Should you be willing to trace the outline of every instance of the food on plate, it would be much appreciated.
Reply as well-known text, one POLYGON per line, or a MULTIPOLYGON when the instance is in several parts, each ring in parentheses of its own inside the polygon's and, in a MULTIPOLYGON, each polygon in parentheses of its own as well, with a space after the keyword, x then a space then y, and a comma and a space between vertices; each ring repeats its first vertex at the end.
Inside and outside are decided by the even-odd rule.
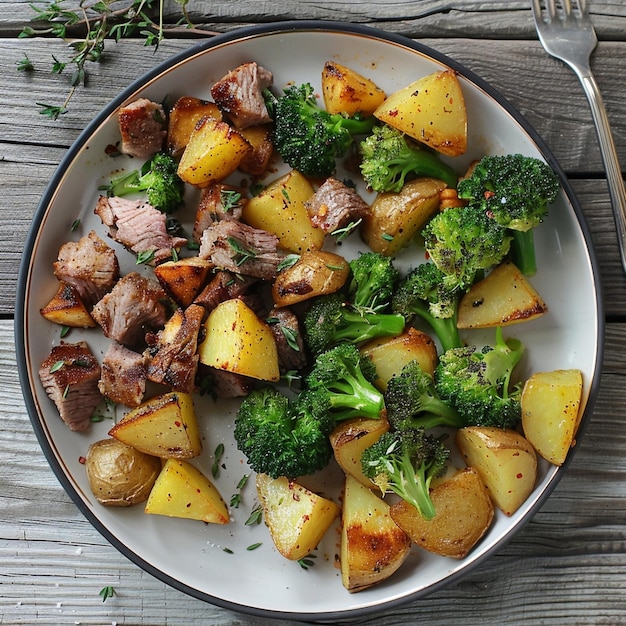
POLYGON ((203 449, 192 397, 188 394, 176 392, 169 392, 149 399, 130 411, 109 430, 109 435, 147 454, 163 458, 189 459, 198 456, 203 449))
POLYGON ((257 491, 264 515, 264 519, 277 550, 287 559, 298 560, 313 552, 341 510, 336 503, 313 492, 294 481, 283 477, 274 478, 262 473, 256 476, 257 491))
POLYGON ((457 156, 464 154, 467 147, 467 114, 462 88, 454 70, 443 70, 425 76, 391 94, 374 112, 374 116, 381 121, 397 129, 416 140, 446 155, 457 156))
POLYGON ((466 465, 475 469, 483 480, 494 504, 508 516, 512 515, 526 500, 534 488, 537 476, 537 456, 535 450, 523 436, 515 430, 490 427, 468 426, 457 431, 455 441, 466 465))
POLYGON ((361 591, 388 578, 401 566, 409 555, 412 542, 406 533, 400 529, 391 517, 388 504, 353 476, 347 475, 345 483, 342 512, 341 549, 340 561, 342 582, 345 588, 352 593, 361 591))
POLYGON ((537 271, 534 247, 534 229, 548 215, 548 207, 555 200, 560 188, 559 180, 551 167, 539 159, 518 154, 488 155, 473 165, 469 173, 459 183, 457 191, 460 198, 469 201, 470 205, 488 213, 496 223, 505 228, 512 239, 512 258, 524 275, 532 275, 537 271))
POLYGON ((307 250, 321 249, 324 239, 324 233, 321 229, 315 228, 309 219, 304 203, 314 194, 314 189, 310 181, 298 171, 293 170, 271 183, 246 203, 243 209, 242 219, 251 226, 273 233, 278 239, 279 245, 285 250, 295 253, 301 253, 307 250))
POLYGON ((481 328, 504 326, 531 320, 540 317, 546 313, 548 309, 547 305, 537 291, 523 273, 513 263, 505 262, 495 268, 483 279, 473 284, 461 298, 458 307, 457 325, 458 329, 481 328))
POLYGON ((234 298, 220 303, 209 315, 204 324, 205 337, 198 347, 200 361, 208 366, 265 381, 279 381, 280 375, 277 347, 272 331, 266 322, 260 319, 254 311, 242 299, 234 298))
POLYGON ((465 557, 491 526, 494 516, 494 508, 486 487, 475 468, 466 468, 457 471, 449 478, 436 485, 431 492, 431 497, 436 513, 431 519, 426 519, 407 501, 401 500, 391 505, 390 510, 391 517, 416 545, 432 553, 457 559, 465 557))
POLYGON ((580 370, 572 368, 533 373, 525 382, 521 397, 522 427, 525 436, 541 456, 555 465, 562 465, 570 448, 575 444, 575 438, 580 422, 583 385, 582 374, 580 370))
POLYGON ((272 295, 275 306, 285 307, 317 297, 334 293, 341 289, 345 284, 349 276, 350 267, 347 261, 341 256, 332 252, 321 250, 304 251, 293 265, 287 267, 279 272, 272 287, 272 295))
POLYGON ((377 377, 374 383, 381 391, 385 391, 389 381, 393 375, 402 370, 405 365, 412 361, 416 361, 423 370, 432 376, 438 360, 437 349, 434 341, 428 334, 410 326, 400 334, 392 337, 377 338, 367 342, 360 347, 361 352, 370 358, 376 369, 377 377))
POLYGON ((98 502, 107 506, 131 506, 146 501, 162 467, 160 459, 139 451, 135 448, 113 438, 106 438, 93 443, 89 446, 85 459, 85 467, 90 487, 98 502))
POLYGON ((329 114, 342 114, 353 116, 358 114, 366 117, 372 115, 385 99, 385 92, 370 79, 365 77, 352 69, 335 61, 328 61, 323 65, 321 80, 324 108, 329 114))
POLYGON ((323 108, 312 84, 292 82, 275 96, 271 72, 251 61, 233 69, 211 87, 212 102, 190 95, 181 96, 158 124, 148 124, 147 137, 130 137, 159 106, 143 99, 123 113, 135 112, 136 125, 119 127, 130 138, 126 150, 145 152, 139 167, 117 168, 93 210, 113 242, 110 247, 94 232, 62 246, 52 269, 60 288, 41 310, 42 316, 86 336, 98 332, 109 340, 100 366, 84 341, 56 346, 40 370, 42 383, 72 430, 85 430, 101 397, 127 411, 107 432, 110 438, 89 450, 88 474, 98 453, 117 469, 101 475, 93 493, 104 504, 124 505, 147 499, 145 513, 227 524, 231 515, 217 488, 228 459, 213 463, 214 485, 201 470, 210 420, 227 419, 208 397, 196 416, 195 399, 206 394, 232 408, 232 449, 253 473, 266 524, 279 553, 292 560, 306 560, 341 514, 341 576, 348 592, 361 591, 388 578, 404 561, 413 543, 442 556, 463 558, 489 528, 494 515, 512 515, 534 490, 537 452, 559 464, 572 443, 580 412, 582 382, 566 374, 532 375, 518 367, 525 348, 520 338, 504 338, 501 327, 547 313, 547 308, 526 277, 530 270, 513 265, 515 230, 540 223, 559 186, 549 167, 537 159, 515 155, 479 160, 459 179, 455 157, 465 151, 467 118, 460 85, 453 71, 436 72, 387 97, 371 80, 333 61, 321 68, 323 108), (517 164, 539 187, 525 198, 510 194, 510 212, 492 207, 492 195, 502 200, 519 175, 510 164, 517 164), (488 346, 473 331, 494 326, 496 339, 488 346), (457 471, 450 463, 452 452, 461 454, 469 467, 457 471), (307 487, 309 478, 328 480, 323 491, 307 487), (343 486, 342 509, 327 494, 343 486), (123 475, 122 460, 128 459, 129 476, 123 475), (425 255, 413 254, 409 246, 421 247, 425 255), (539 207, 523 206, 531 196, 539 207), (567 416, 557 427, 557 411, 567 416))
POLYGON ((163 105, 145 98, 139 98, 120 107, 118 111, 118 124, 121 140, 119 148, 121 153, 137 158, 148 159, 161 149, 167 133, 167 117, 163 105))
POLYGON ((187 461, 179 459, 169 458, 164 464, 148 497, 145 507, 145 513, 155 515, 197 520, 207 523, 228 524, 230 518, 226 504, 215 486, 200 470, 187 461))

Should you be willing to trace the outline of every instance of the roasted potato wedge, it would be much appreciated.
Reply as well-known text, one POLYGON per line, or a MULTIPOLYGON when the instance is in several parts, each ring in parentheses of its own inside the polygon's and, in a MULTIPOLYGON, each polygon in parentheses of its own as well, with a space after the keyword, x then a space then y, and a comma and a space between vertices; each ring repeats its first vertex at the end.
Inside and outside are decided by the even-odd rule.
POLYGON ((182 96, 176 101, 169 114, 167 141, 167 149, 170 154, 177 158, 182 154, 197 123, 204 117, 210 117, 218 120, 222 120, 223 116, 215 103, 190 96, 182 96))
POLYGON ((156 266, 154 270, 155 277, 164 289, 181 307, 185 308, 189 306, 204 286, 214 266, 207 260, 195 256, 180 259, 176 261, 169 261, 156 266))
POLYGON ((432 376, 437 362, 437 350, 435 342, 428 334, 411 327, 404 332, 394 337, 384 337, 371 340, 360 347, 360 351, 371 359, 376 367, 378 377, 374 382, 375 386, 382 391, 386 390, 389 379, 395 374, 399 373, 406 364, 414 360, 418 362, 421 368, 432 376))
POLYGON ((275 546, 281 555, 290 560, 298 560, 313 552, 341 510, 334 502, 312 492, 301 485, 284 477, 273 479, 265 474, 258 474, 256 478, 257 491, 264 514, 264 518, 275 546))
POLYGON ((374 112, 374 116, 383 122, 398 129, 410 137, 429 146, 441 153, 451 156, 458 156, 465 153, 467 146, 467 113, 462 89, 456 74, 453 70, 445 70, 430 74, 391 94, 374 112))
POLYGON ((438 484, 430 493, 436 512, 435 517, 430 520, 425 520, 414 506, 403 500, 395 503, 390 507, 390 516, 409 536, 417 545, 435 554, 459 559, 465 557, 490 527, 494 514, 494 508, 486 487, 475 468, 466 468, 458 471, 450 478, 438 484))
POLYGON ((361 463, 361 456, 363 451, 377 441, 381 435, 389 430, 389 422, 384 416, 378 419, 362 418, 356 418, 340 422, 330 434, 330 442, 333 449, 334 456, 338 464, 345 473, 354 477, 362 484, 372 489, 378 490, 375 484, 363 474, 361 463))
POLYGON ((91 316, 88 309, 82 301, 75 288, 68 283, 60 282, 58 289, 53 297, 40 311, 41 315, 46 319, 54 323, 66 326, 78 328, 91 328, 97 325, 91 316))
POLYGON ((327 61, 324 65, 321 78, 322 90, 325 108, 330 114, 344 114, 351 116, 358 114, 365 116, 372 115, 377 108, 383 103, 386 97, 385 92, 381 89, 371 80, 351 69, 333 61, 327 61))
POLYGON ((192 397, 188 394, 176 392, 169 392, 150 399, 130 411, 116 424, 109 431, 109 435, 147 454, 164 458, 188 459, 198 456, 202 450, 202 445, 192 397))
POLYGON ((386 192, 378 194, 371 206, 370 212, 364 217, 361 229, 361 236, 364 242, 369 245, 372 250, 389 256, 394 256, 412 240, 425 224, 437 211, 439 207, 440 192, 446 187, 446 183, 437 179, 427 178, 419 178, 405 184, 401 192, 386 192))
POLYGON ((349 474, 346 478, 342 514, 341 556, 340 563, 343 586, 350 592, 358 592, 386 579, 402 565, 410 552, 411 541, 407 534, 400 529, 390 516, 389 505, 349 474))
POLYGON ((240 133, 223 121, 210 117, 203 117, 198 122, 191 133, 186 147, 181 156, 178 168, 178 174, 182 180, 195 187, 201 188, 222 180, 234 172, 243 160, 253 149, 240 133))
POLYGON ((538 318, 547 312, 548 307, 542 298, 522 272, 512 263, 505 262, 493 269, 485 278, 471 286, 461 299, 459 305, 457 324, 458 328, 465 329, 505 326, 538 318))
POLYGON ((316 250, 304 252, 296 263, 282 271, 278 274, 273 284, 272 293, 274 303, 279 307, 289 306, 302 301, 319 296, 334 293, 343 287, 347 280, 350 273, 350 267, 347 261, 341 256, 331 252, 316 250))
POLYGON ((308 250, 320 249, 323 245, 324 239, 324 232, 311 224, 304 202, 310 198, 314 193, 313 187, 306 177, 296 170, 293 170, 272 182, 256 196, 250 199, 244 207, 242 217, 243 221, 252 226, 275 234, 278 238, 281 247, 291 252, 298 253, 308 250))
POLYGON ((475 467, 484 482, 495 505, 508 516, 512 515, 526 500, 534 488, 537 476, 537 457, 534 448, 522 435, 513 430, 488 427, 469 426, 458 430, 455 437, 457 446, 467 466, 475 467))
POLYGON ((214 368, 232 372, 256 379, 277 382, 280 378, 279 364, 276 343, 272 331, 268 325, 258 317, 254 311, 240 299, 230 299, 219 304, 210 314, 205 323, 205 338, 198 347, 200 361, 206 365, 214 368))
POLYGON ((149 514, 188 519, 198 520, 206 523, 227 524, 229 520, 229 514, 225 503, 218 490, 208 478, 198 469, 188 462, 177 459, 167 459, 151 491, 145 506, 145 513, 149 514))
POLYGON ((575 438, 582 415, 581 409, 583 385, 582 372, 576 368, 534 373, 525 383, 521 396, 522 412, 522 426, 525 437, 542 457, 556 465, 562 465, 570 449, 575 443, 575 438))

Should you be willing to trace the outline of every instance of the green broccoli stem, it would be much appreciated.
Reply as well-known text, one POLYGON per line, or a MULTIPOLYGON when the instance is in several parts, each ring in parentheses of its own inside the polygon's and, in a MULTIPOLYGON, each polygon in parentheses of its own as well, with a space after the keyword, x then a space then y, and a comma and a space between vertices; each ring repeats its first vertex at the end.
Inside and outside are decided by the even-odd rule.
POLYGON ((410 422, 412 428, 422 428, 425 430, 441 426, 460 429, 466 425, 465 421, 456 409, 441 400, 437 398, 427 397, 422 404, 422 409, 423 413, 418 417, 412 418, 410 422))
POLYGON ((345 385, 345 392, 333 393, 329 394, 330 405, 333 416, 336 421, 341 421, 355 417, 365 417, 373 419, 379 419, 381 412, 384 407, 384 402, 382 396, 374 389, 369 385, 356 385, 352 387, 345 385))
POLYGON ((426 520, 432 519, 436 513, 434 505, 430 496, 430 489, 429 488, 431 480, 426 478, 426 471, 427 469, 423 463, 417 472, 412 464, 410 454, 404 453, 401 458, 402 469, 395 474, 402 477, 402 483, 390 482, 389 487, 399 496, 415 507, 423 518, 426 520))
POLYGON ((532 276, 536 273, 537 269, 534 241, 534 233, 532 229, 525 231, 507 229, 508 233, 512 236, 511 245, 511 258, 515 264, 525 276, 532 276))
POLYGON ((334 336, 334 342, 349 341, 355 343, 359 343, 371 339, 384 336, 393 336, 401 334, 404 329, 405 324, 405 320, 403 316, 399 314, 365 313, 354 312, 343 309, 341 315, 341 321, 334 336))
POLYGON ((391 159, 387 162, 390 169, 396 165, 402 168, 401 180, 403 181, 410 172, 419 176, 430 177, 443 181, 447 184, 449 188, 455 189, 458 182, 458 175, 453 168, 441 161, 437 155, 425 149, 409 149, 407 153, 395 159, 391 159))
POLYGON ((430 325, 440 342, 442 347, 442 351, 444 352, 452 348, 457 348, 462 346, 460 337, 457 326, 457 316, 456 311, 452 317, 446 318, 441 318, 433 316, 426 308, 420 308, 413 311, 430 325))

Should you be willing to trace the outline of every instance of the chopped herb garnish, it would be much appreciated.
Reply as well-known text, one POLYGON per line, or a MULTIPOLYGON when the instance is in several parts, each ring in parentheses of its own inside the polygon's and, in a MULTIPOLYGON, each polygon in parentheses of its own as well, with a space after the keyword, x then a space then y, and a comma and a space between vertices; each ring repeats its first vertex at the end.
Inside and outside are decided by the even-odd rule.
POLYGON ((243 246, 241 242, 233 237, 229 237, 227 240, 229 245, 236 253, 236 254, 233 258, 237 266, 240 266, 246 262, 256 257, 256 252, 247 248, 243 246))
POLYGON ((229 549, 231 548, 224 547, 222 551, 228 554, 234 554, 233 550, 229 549))
POLYGON ((258 524, 262 521, 262 517, 263 509, 259 504, 251 513, 247 520, 246 519, 245 525, 251 526, 252 525, 258 524))
POLYGON ((257 543, 252 544, 246 548, 247 551, 251 551, 255 550, 263 544, 261 542, 257 542, 257 543))
POLYGON ((23 58, 16 62, 17 70, 25 72, 30 72, 34 70, 34 65, 27 55, 24 54, 23 58))
POLYGON ((61 360, 59 360, 54 363, 50 368, 50 373, 54 373, 58 371, 66 365, 65 361, 61 360))
POLYGON ((112 597, 117 595, 117 593, 114 587, 109 585, 104 587, 100 590, 99 594, 102 598, 103 602, 112 597))
POLYGON ((382 237, 383 240, 388 241, 393 241, 393 235, 387 233, 383 233, 381 237, 382 237))
POLYGON ((65 338, 69 333, 71 329, 71 327, 70 327, 66 325, 62 326, 60 333, 60 338, 65 338))
POLYGON ((150 263, 154 258, 155 254, 155 250, 149 250, 147 251, 143 251, 137 254, 136 263, 137 265, 150 263))
POLYGON ((225 450, 223 443, 220 443, 216 448, 214 454, 214 461, 212 465, 211 472, 212 470, 212 475, 215 479, 219 474, 219 467, 220 462, 225 450))
POLYGON ((346 227, 336 230, 331 233, 334 238, 335 236, 337 243, 342 241, 358 228, 362 221, 360 218, 359 220, 349 223, 346 227))
POLYGON ((279 263, 277 267, 277 271, 279 272, 290 267, 296 264, 300 258, 300 255, 296 254, 289 254, 282 259, 279 263))
POLYGON ((297 341, 298 335, 297 331, 285 325, 281 325, 280 328, 286 340, 289 347, 293 350, 299 352, 300 348, 297 341))
POLYGON ((233 190, 222 189, 220 193, 220 202, 222 206, 223 211, 226 213, 230 212, 236 208, 240 206, 242 195, 241 193, 233 190))
POLYGON ((312 567, 316 563, 312 560, 316 558, 316 554, 310 554, 298 560, 298 564, 304 569, 306 570, 310 567, 312 567))
POLYGON ((77 218, 72 223, 70 227, 71 232, 75 232, 77 230, 81 223, 81 219, 77 218))

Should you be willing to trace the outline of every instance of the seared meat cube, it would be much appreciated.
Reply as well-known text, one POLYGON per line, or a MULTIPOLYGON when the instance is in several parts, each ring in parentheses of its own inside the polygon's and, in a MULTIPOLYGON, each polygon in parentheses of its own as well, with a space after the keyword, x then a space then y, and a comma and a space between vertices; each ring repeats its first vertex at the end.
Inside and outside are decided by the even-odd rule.
POLYGON ((49 355, 40 366, 39 375, 42 384, 47 394, 55 404, 62 419, 72 431, 84 431, 89 428, 92 414, 102 399, 98 387, 98 381, 100 377, 100 367, 97 360, 90 350, 85 341, 76 343, 63 343, 53 347, 49 355))
POLYGON ((199 202, 197 209, 192 238, 194 242, 199 244, 204 230, 217 221, 226 220, 240 220, 242 213, 243 207, 247 200, 243 195, 241 190, 235 187, 221 183, 217 183, 202 189, 199 202))
POLYGON ((369 210, 369 206, 356 191, 335 178, 330 177, 320 186, 316 192, 305 204, 311 223, 327 233, 331 233, 361 219, 369 210))
POLYGON ((118 124, 121 136, 120 152, 146 160, 162 149, 164 140, 167 134, 167 128, 165 111, 161 105, 144 98, 140 98, 120 108, 118 114, 118 124))
POLYGON ((236 221, 221 221, 214 224, 205 230, 202 237, 199 253, 201 258, 209 259, 218 268, 266 280, 274 278, 277 272, 277 268, 282 258, 278 250, 278 237, 264 230, 255 228, 236 221))
POLYGON ((104 356, 101 368, 101 376, 98 386, 101 393, 112 402, 132 408, 136 407, 143 401, 146 385, 146 367, 147 359, 144 355, 131 350, 113 340, 104 356))
POLYGON ((152 357, 148 365, 148 379, 154 382, 167 385, 176 391, 187 393, 191 393, 196 390, 195 378, 198 366, 199 356, 197 352, 198 337, 205 312, 201 306, 191 304, 185 311, 178 309, 166 324, 164 329, 157 334, 156 352, 152 357))
POLYGON ((247 293, 250 287, 258 281, 258 278, 236 274, 220 269, 209 283, 195 299, 194 303, 202 306, 207 312, 211 312, 219 304, 223 301, 233 298, 239 297, 247 293))
POLYGON ((178 249, 187 244, 187 239, 169 235, 167 231, 167 221, 166 215, 142 200, 131 200, 119 197, 112 197, 100 196, 94 212, 98 215, 104 224, 109 227, 110 234, 117 241, 136 254, 153 254, 151 263, 157 264, 172 257, 172 249, 178 249))
POLYGON ((210 381, 210 392, 218 398, 238 398, 247 396, 258 384, 256 380, 237 373, 205 366, 203 366, 200 373, 210 381))
POLYGON ((105 295, 95 306, 91 315, 102 328, 105 336, 127 346, 136 346, 144 337, 146 332, 151 329, 159 329, 164 326, 166 319, 166 308, 162 301, 166 299, 166 294, 156 280, 144 277, 136 272, 132 272, 120 279, 112 291, 105 295))
POLYGON ((236 128, 240 129, 270 122, 271 119, 267 110, 263 96, 263 90, 271 86, 273 79, 271 72, 253 62, 249 62, 241 65, 233 70, 213 85, 211 92, 213 99, 224 115, 228 117, 236 128))
POLYGON ((288 308, 283 307, 272 309, 267 316, 267 320, 274 336, 277 348, 280 367, 282 372, 293 370, 299 370, 305 367, 308 361, 306 354, 305 347, 297 316, 288 308))
POLYGON ((53 265, 54 275, 61 281, 74 287, 81 301, 89 307, 97 302, 112 288, 119 278, 119 264, 115 251, 106 244, 93 230, 75 242, 68 242, 62 245, 58 254, 58 260, 53 265))

